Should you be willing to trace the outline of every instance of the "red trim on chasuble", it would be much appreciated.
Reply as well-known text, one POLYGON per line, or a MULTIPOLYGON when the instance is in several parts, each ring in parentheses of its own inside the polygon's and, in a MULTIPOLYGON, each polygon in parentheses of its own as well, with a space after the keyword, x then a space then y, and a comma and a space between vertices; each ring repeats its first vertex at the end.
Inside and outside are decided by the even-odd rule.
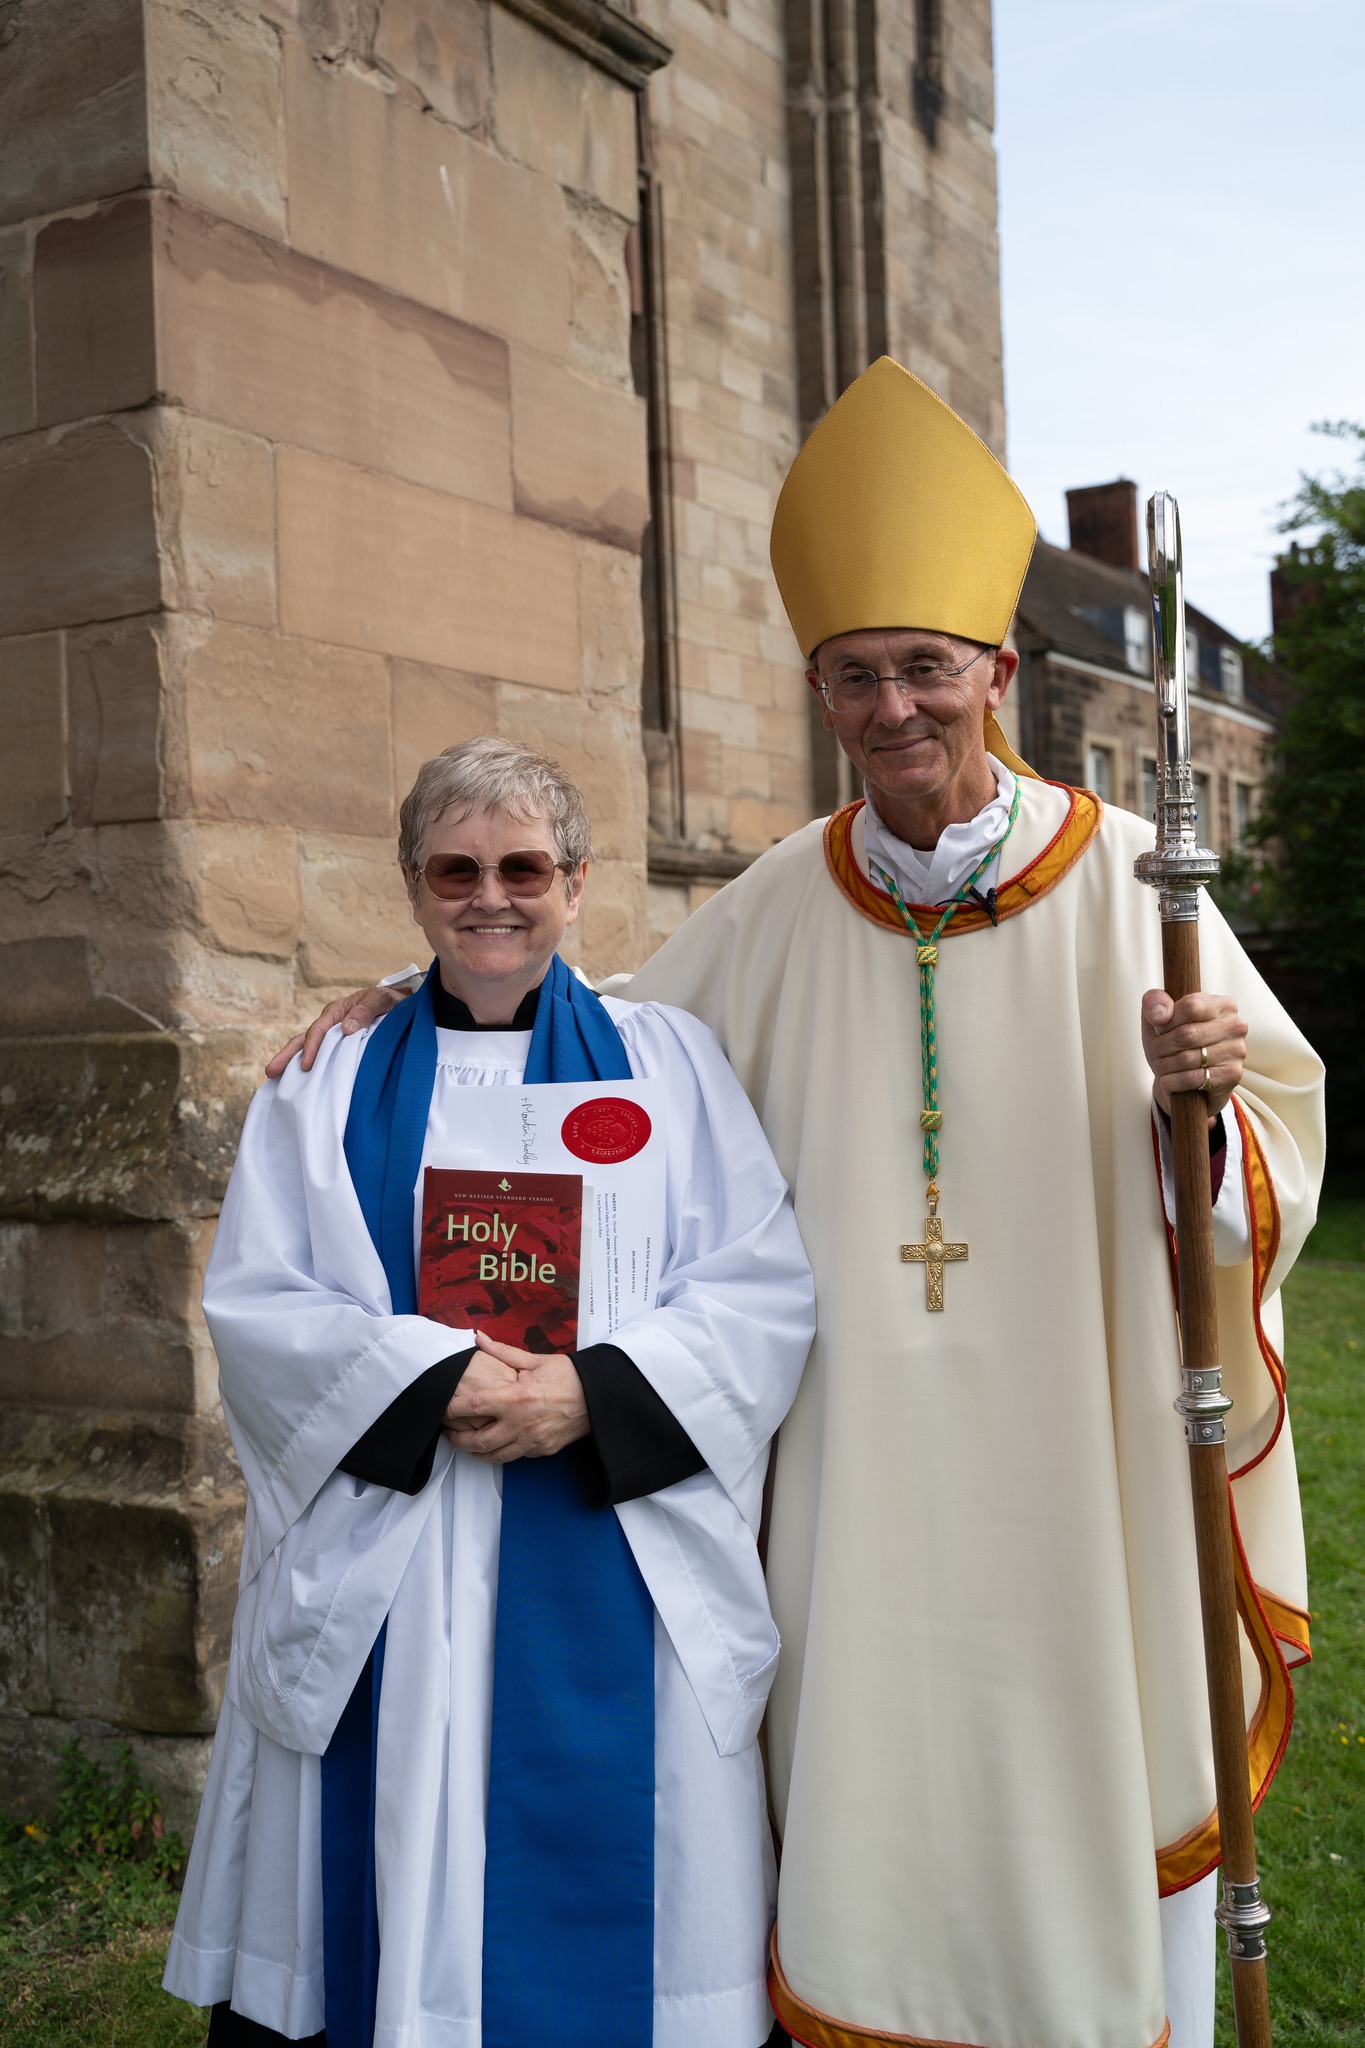
MULTIPOLYGON (((839 2021, 800 2000, 787 1982, 780 1963, 776 1929, 771 1940, 768 1991, 773 2010, 792 2039, 806 2048, 875 2048, 875 2044, 895 2044, 895 2048, 982 2048, 982 2044, 963 2043, 862 2027, 839 2021)), ((1169 2021, 1150 2048, 1166 2048, 1170 2034, 1169 2021)))
MULTIPOLYGON (((1243 1146, 1243 1181, 1252 1237, 1252 1307, 1257 1344, 1276 1393, 1277 1413, 1267 1442, 1251 1459, 1228 1474, 1238 1614, 1260 1672, 1260 1692, 1248 1731, 1248 1766, 1254 1812, 1262 1802, 1284 1755, 1294 1719, 1294 1692, 1289 1668, 1310 1660, 1309 1613, 1254 1583, 1239 1530, 1233 1483, 1267 1457, 1281 1433, 1286 1410, 1284 1365, 1264 1330, 1261 1312, 1265 1282, 1280 1246, 1281 1218, 1268 1163, 1251 1121, 1234 1094, 1233 1105, 1243 1146)), ((1163 1897, 1187 1888, 1215 1868, 1221 1859, 1217 1810, 1178 1841, 1157 1851, 1158 1888, 1163 1897)), ((1167 1224, 1172 1281, 1178 1311, 1177 1251, 1173 1234, 1167 1224)), ((1153 1144, 1160 1178, 1159 1142, 1153 1125, 1153 1144)))
MULTIPOLYGON (((1069 799, 1068 815, 1055 836, 1034 860, 998 888, 996 898, 997 921, 1019 914, 1034 901, 1054 889, 1086 851, 1100 827, 1104 806, 1091 792, 1057 783, 1047 785, 1064 790, 1069 799)), ((823 839, 826 861, 831 877, 854 908, 874 923, 908 936, 902 917, 890 895, 875 887, 862 873, 852 851, 852 826, 866 799, 859 798, 833 814, 827 822, 823 839)), ((943 935, 949 938, 981 929, 991 922, 985 909, 964 902, 943 935)), ((930 933, 942 913, 942 906, 908 905, 923 935, 930 933)))

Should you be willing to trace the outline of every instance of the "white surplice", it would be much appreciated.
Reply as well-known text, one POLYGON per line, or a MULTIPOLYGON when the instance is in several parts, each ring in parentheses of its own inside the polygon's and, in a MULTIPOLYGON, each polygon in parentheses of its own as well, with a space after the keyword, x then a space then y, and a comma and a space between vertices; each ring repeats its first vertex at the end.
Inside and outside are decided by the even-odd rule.
MULTIPOLYGON (((294 1064, 252 1104, 221 1220, 204 1301, 222 1367, 223 1406, 249 1488, 246 1543, 227 1692, 165 1980, 168 1990, 199 2005, 218 2001, 293 2038, 324 2026, 318 1761, 386 1617, 385 1673, 379 1720, 376 1851, 382 1947, 375 2040, 386 2048, 479 2048, 482 1888, 501 1472, 441 1443, 428 1485, 412 1498, 340 1474, 337 1463, 410 1381, 472 1338, 418 1316, 393 1316, 387 1283, 347 1171, 341 1142, 365 1035, 331 1032, 311 1076, 294 1064)), ((675 1009, 609 1002, 634 1075, 667 1084, 667 1249, 657 1307, 616 1337, 689 1433, 707 1470, 616 1511, 656 1607, 655 2048, 757 2048, 771 2025, 763 1975, 776 1886, 757 1735, 779 1651, 755 1544, 770 1436, 791 1403, 813 1331, 813 1287, 786 1191, 755 1115, 706 1028, 675 1009)), ((423 1165, 460 1152, 460 1090, 521 1082, 530 1033, 441 1033, 423 1165)))

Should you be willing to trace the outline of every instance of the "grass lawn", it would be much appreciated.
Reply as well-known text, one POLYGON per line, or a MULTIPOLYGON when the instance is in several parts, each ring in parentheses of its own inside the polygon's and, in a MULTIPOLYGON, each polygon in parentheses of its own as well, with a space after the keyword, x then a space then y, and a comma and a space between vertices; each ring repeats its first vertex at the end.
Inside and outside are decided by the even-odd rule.
MULTIPOLYGON (((1365 2048, 1365 1535, 1365 1198, 1331 1201, 1286 1292, 1291 1407, 1308 1535, 1314 1662, 1298 1674, 1296 1724, 1287 1757, 1257 1819, 1262 1888, 1274 1912, 1269 1973, 1273 2025, 1280 2048, 1365 2048)), ((41 1899, 17 1934, 15 1903, 30 1903, 19 1870, 25 1847, 15 1839, 0 1859, 0 1893, 6 1931, 0 1938, 0 2048, 203 2048, 206 2017, 160 1993, 159 1982, 174 1900, 142 1883, 136 1894, 142 1925, 101 1939, 99 1910, 87 1911, 74 1896, 60 1911, 41 1899)), ((1221 1935, 1218 2048, 1232 2048, 1231 1997, 1221 1935)))
POLYGON ((156 1927, 120 1940, 103 1950, 30 1959, 17 1966, 7 1959, 0 1972, 0 1994, 5 2002, 0 2018, 0 2041, 8 2048, 111 2048, 204 2048, 208 2016, 169 1997, 160 1989, 169 1927, 156 1927))
MULTIPOLYGON (((1296 2048, 1365 2048, 1365 1576, 1365 1198, 1330 1201, 1285 1292, 1290 1405, 1307 1531, 1314 1659, 1296 1674, 1296 1720, 1288 1752, 1257 1819, 1258 1855, 1263 1892, 1275 1916, 1268 1937, 1272 2020, 1277 2039, 1296 2048)), ((1220 1955, 1219 2048, 1232 2048, 1231 1994, 1225 1953, 1220 1955)))

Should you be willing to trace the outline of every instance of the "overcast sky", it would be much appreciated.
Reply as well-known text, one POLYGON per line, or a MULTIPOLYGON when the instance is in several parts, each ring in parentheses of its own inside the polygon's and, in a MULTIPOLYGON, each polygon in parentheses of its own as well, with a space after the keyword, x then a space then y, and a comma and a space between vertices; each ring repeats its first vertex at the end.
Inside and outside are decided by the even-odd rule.
POLYGON ((1033 505, 1044 537, 1066 545, 1065 487, 1131 476, 1141 498, 1162 487, 1179 497, 1189 598, 1242 637, 1261 638, 1270 628, 1266 576, 1277 547, 1278 505, 1294 491, 1299 471, 1337 467, 1344 451, 1308 430, 1320 418, 1365 419, 1365 0, 994 0, 1008 464, 1033 505))

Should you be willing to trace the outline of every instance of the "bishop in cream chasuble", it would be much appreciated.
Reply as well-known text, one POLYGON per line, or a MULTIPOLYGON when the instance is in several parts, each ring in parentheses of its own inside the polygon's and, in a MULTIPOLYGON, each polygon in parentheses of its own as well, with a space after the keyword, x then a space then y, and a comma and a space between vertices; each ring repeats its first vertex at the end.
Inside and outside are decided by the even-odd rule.
MULTIPOLYGON (((1241 1576, 1249 1771, 1259 1793, 1281 1757, 1293 1712, 1288 1667, 1308 1654, 1304 1555, 1284 1383, 1279 1289, 1312 1223, 1323 1148, 1320 1064, 1211 905, 1200 912, 1205 986, 1230 998, 1202 1046, 1145 1059, 1142 999, 1162 984, 1159 919, 1131 870, 1153 827, 1083 791, 1041 781, 1009 750, 985 696, 971 736, 982 804, 928 839, 896 833, 891 791, 913 783, 915 753, 951 755, 963 691, 1013 674, 1004 639, 1034 538, 1032 515, 989 451, 923 386, 884 358, 846 393, 798 456, 774 521, 773 564, 800 646, 870 797, 780 843, 693 915, 629 985, 628 995, 683 1006, 711 1026, 751 1098, 789 1184, 816 1279, 819 1331, 777 1454, 767 1571, 783 1648, 766 1731, 782 1866, 769 1992, 792 2037, 825 2048, 891 2040, 1009 2048, 1149 2048, 1165 2039, 1183 1926, 1175 1906, 1217 1865, 1218 1846, 1186 1446, 1172 1403, 1180 1387, 1172 1252, 1160 1167, 1162 1071, 1211 1090, 1221 1335, 1241 1576)), ((1204 1887, 1194 1948, 1209 1987, 1177 2021, 1173 2048, 1211 2038, 1211 1909, 1204 1887)))

